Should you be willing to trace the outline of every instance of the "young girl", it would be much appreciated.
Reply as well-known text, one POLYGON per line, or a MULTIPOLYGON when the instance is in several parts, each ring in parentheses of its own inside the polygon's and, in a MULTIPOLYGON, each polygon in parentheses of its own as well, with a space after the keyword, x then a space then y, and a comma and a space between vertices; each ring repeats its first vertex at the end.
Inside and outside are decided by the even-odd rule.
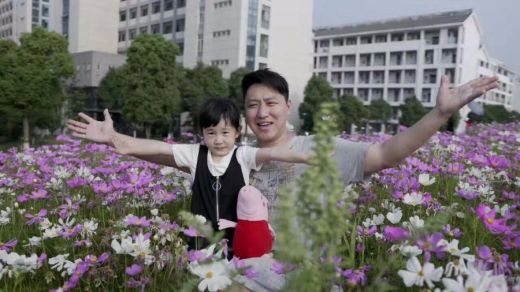
MULTIPOLYGON (((138 139, 118 133, 113 128, 112 119, 105 109, 105 122, 99 122, 82 113, 79 114, 87 123, 68 120, 69 128, 74 136, 97 142, 106 143, 116 148, 119 153, 141 157, 164 155, 173 156, 172 166, 190 173, 192 182, 192 195, 191 212, 205 217, 212 223, 214 230, 218 230, 218 220, 225 219, 236 222, 237 218, 236 208, 239 190, 244 186, 249 184, 249 175, 252 169, 258 170, 264 162, 275 160, 279 161, 297 163, 306 163, 308 158, 305 154, 295 152, 285 147, 265 148, 255 148, 247 146, 236 147, 235 143, 240 135, 240 114, 236 105, 228 99, 211 99, 205 103, 199 116, 199 120, 205 144, 176 144, 172 145, 160 141, 145 139, 138 139)), ((234 227, 225 230, 225 236, 229 241, 230 246, 232 246, 234 227)), ((195 247, 191 241, 191 248, 195 247)))

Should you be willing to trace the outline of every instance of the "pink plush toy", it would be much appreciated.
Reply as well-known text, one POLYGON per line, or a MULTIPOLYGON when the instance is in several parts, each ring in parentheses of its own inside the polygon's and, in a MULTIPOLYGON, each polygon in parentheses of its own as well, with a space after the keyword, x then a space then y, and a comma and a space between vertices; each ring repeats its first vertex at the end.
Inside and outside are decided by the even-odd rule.
POLYGON ((256 257, 260 257, 265 254, 271 252, 274 232, 268 222, 268 202, 258 189, 252 186, 243 186, 239 192, 237 204, 237 215, 238 221, 237 223, 224 219, 219 219, 219 229, 231 228, 235 227, 234 239, 233 245, 234 255, 241 259, 256 257))

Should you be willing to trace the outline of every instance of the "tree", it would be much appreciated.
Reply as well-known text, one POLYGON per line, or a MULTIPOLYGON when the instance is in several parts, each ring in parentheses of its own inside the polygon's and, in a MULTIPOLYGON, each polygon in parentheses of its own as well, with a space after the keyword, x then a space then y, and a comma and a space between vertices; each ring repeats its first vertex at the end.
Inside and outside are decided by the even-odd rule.
MULTIPOLYGON (((152 125, 168 123, 171 119, 171 113, 181 111, 181 102, 179 89, 180 81, 182 77, 181 71, 176 64, 175 58, 179 51, 178 47, 172 42, 164 40, 162 36, 142 34, 135 38, 127 52, 127 63, 124 72, 126 72, 121 92, 124 97, 122 104, 121 103, 123 118, 131 122, 135 125, 144 126, 146 137, 150 139, 152 125)), ((117 93, 112 97, 117 97, 117 93)))
POLYGON ((186 70, 186 77, 184 81, 182 92, 183 99, 186 110, 190 111, 192 118, 194 128, 197 132, 199 126, 197 118, 196 118, 204 102, 211 98, 222 98, 228 96, 228 85, 226 81, 222 76, 221 70, 215 66, 206 66, 199 62, 195 68, 186 70))
POLYGON ((243 110, 244 106, 244 99, 241 85, 243 77, 252 71, 249 69, 244 67, 240 67, 231 73, 228 83, 229 89, 229 98, 234 101, 241 111, 243 110))
POLYGON ((339 107, 340 113, 338 118, 340 123, 340 128, 350 133, 351 129, 351 125, 355 125, 359 126, 364 119, 368 118, 368 110, 358 98, 354 96, 350 95, 344 95, 339 98, 339 107))
POLYGON ((101 107, 104 108, 116 109, 121 110, 123 106, 123 89, 127 86, 125 82, 127 81, 125 78, 127 73, 127 69, 126 64, 122 66, 117 68, 110 68, 105 76, 100 83, 100 85, 97 91, 97 94, 100 99, 101 107))
POLYGON ((377 100, 372 101, 370 105, 368 107, 369 115, 369 119, 374 120, 385 122, 391 118, 392 116, 392 107, 385 100, 381 99, 377 99, 377 100))
POLYGON ((400 124, 409 127, 411 126, 421 119, 425 115, 426 111, 421 102, 414 96, 406 97, 404 104, 400 108, 402 114, 400 120, 400 124))
POLYGON ((4 45, 2 49, 10 52, 6 62, 11 64, 2 73, 6 79, 1 87, 6 89, 5 94, 0 101, 0 107, 4 109, 10 119, 23 122, 24 148, 29 148, 29 126, 30 122, 52 119, 59 115, 60 108, 65 98, 62 88, 62 80, 73 75, 74 71, 73 61, 69 53, 67 40, 62 36, 54 32, 49 32, 42 28, 35 28, 32 33, 23 35, 20 40, 20 46, 13 52, 12 45, 4 45))
POLYGON ((327 81, 327 80, 320 76, 314 75, 308 82, 305 88, 304 93, 304 101, 300 104, 299 111, 299 117, 303 120, 302 131, 313 132, 314 122, 313 123, 314 114, 323 102, 333 102, 333 90, 327 81))
POLYGON ((485 123, 490 123, 494 122, 501 123, 509 123, 515 121, 520 121, 520 113, 513 111, 509 111, 502 105, 490 105, 484 104, 484 114, 481 116, 475 114, 471 112, 467 117, 474 122, 485 123))

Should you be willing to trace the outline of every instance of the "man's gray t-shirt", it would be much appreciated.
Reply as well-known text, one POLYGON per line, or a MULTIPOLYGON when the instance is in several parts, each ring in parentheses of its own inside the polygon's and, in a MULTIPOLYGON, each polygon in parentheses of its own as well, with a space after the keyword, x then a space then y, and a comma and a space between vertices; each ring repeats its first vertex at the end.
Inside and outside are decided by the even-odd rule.
MULTIPOLYGON (((299 177, 309 166, 305 164, 296 164, 274 161, 263 164, 261 170, 257 171, 252 171, 250 177, 250 184, 259 189, 269 202, 269 210, 270 216, 277 201, 280 187, 296 182, 299 177)), ((340 171, 340 177, 345 184, 359 181, 363 179, 364 175, 364 164, 366 152, 370 144, 362 142, 352 142, 336 137, 334 139, 336 143, 335 151, 333 158, 337 163, 338 170, 340 171)), ((313 136, 294 136, 290 142, 290 148, 298 152, 305 153, 310 153, 313 149, 314 145, 313 136)))

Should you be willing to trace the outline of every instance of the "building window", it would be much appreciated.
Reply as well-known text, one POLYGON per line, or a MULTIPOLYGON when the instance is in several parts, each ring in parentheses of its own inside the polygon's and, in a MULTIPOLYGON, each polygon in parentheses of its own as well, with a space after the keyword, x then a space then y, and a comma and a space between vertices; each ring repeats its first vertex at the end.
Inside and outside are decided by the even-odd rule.
POLYGON ((435 45, 439 44, 439 30, 432 30, 428 31, 425 31, 425 38, 426 44, 431 45, 435 45))
POLYGON ((168 34, 172 33, 173 29, 173 23, 170 21, 163 23, 163 34, 168 34))
POLYGON ((358 89, 358 98, 363 101, 367 102, 369 101, 369 97, 368 92, 369 90, 366 88, 362 88, 358 89))
POLYGON ((44 19, 42 19, 41 26, 44 28, 48 28, 48 21, 44 19))
POLYGON ((456 49, 443 49, 442 52, 442 63, 447 64, 455 64, 456 62, 456 49))
POLYGON ((232 0, 227 0, 225 1, 221 1, 214 4, 215 9, 230 6, 232 5, 232 0))
POLYGON ((164 11, 169 11, 173 9, 173 0, 165 0, 164 3, 164 11))
POLYGON ((177 8, 181 8, 186 6, 186 0, 177 0, 177 4, 176 6, 177 8))
POLYGON ((44 17, 48 17, 49 15, 49 10, 48 6, 46 6, 42 5, 42 16, 44 17))
POLYGON ((341 72, 332 72, 331 74, 331 78, 330 82, 333 84, 341 84, 341 80, 342 74, 341 72))
POLYGON ((399 102, 400 100, 400 89, 392 88, 390 89, 388 89, 388 101, 393 102, 399 102))
POLYGON ((129 11, 129 16, 130 14, 129 18, 131 19, 135 19, 137 16, 137 8, 135 7, 136 8, 131 8, 129 11))
POLYGON ((419 31, 416 31, 412 32, 408 32, 407 35, 407 40, 419 40, 420 38, 420 33, 419 31))
POLYGON ((371 44, 372 42, 372 36, 362 36, 360 39, 360 43, 363 44, 371 44))
POLYGON ((354 55, 346 55, 345 58, 345 66, 348 67, 355 67, 356 65, 356 56, 354 55))
POLYGON ((121 11, 120 14, 120 21, 126 21, 126 11, 121 11))
POLYGON ((426 64, 433 64, 434 62, 434 51, 432 50, 427 50, 425 51, 424 62, 426 64))
POLYGON ((405 88, 403 94, 404 99, 411 97, 415 97, 415 89, 413 88, 405 88))
POLYGON ((152 3, 152 14, 156 14, 160 12, 161 8, 161 4, 160 1, 155 1, 157 2, 152 3))
POLYGON ((147 16, 148 14, 148 5, 143 5, 140 7, 141 11, 141 17, 147 16))
POLYGON ((228 36, 230 35, 230 30, 225 30, 221 31, 214 31, 213 33, 213 37, 216 38, 228 36))
POLYGON ((458 29, 456 28, 452 28, 454 29, 448 29, 448 37, 447 42, 450 44, 457 44, 458 40, 458 29))
POLYGON ((374 58, 373 65, 376 66, 385 66, 386 64, 386 54, 384 53, 376 53, 374 54, 374 58))
POLYGON ((266 5, 262 5, 261 18, 261 27, 267 29, 269 29, 270 25, 270 7, 266 5))
POLYGON ((354 72, 344 72, 344 83, 349 84, 354 84, 355 82, 355 76, 354 72))
POLYGON ((320 48, 328 48, 329 46, 329 40, 321 40, 320 43, 320 48))
POLYGON ((212 66, 224 66, 229 65, 229 60, 227 59, 223 59, 219 60, 212 60, 211 63, 212 66))
POLYGON ((376 35, 375 38, 375 42, 378 43, 383 43, 387 42, 387 35, 381 34, 383 35, 376 35))
POLYGON ((319 67, 320 69, 324 69, 328 68, 328 57, 324 56, 319 58, 319 67))
POLYGON ((445 71, 445 75, 447 75, 449 79, 449 82, 453 84, 455 81, 455 69, 453 68, 446 68, 445 71))
POLYGON ((423 88, 422 91, 421 97, 421 101, 424 103, 430 103, 431 101, 431 89, 429 88, 423 88))
POLYGON ((259 68, 260 70, 267 69, 268 68, 268 64, 264 63, 259 63, 259 68))
POLYGON ((268 35, 262 34, 261 33, 260 40, 260 49, 259 56, 268 58, 268 55, 269 39, 268 35))
POLYGON ((344 40, 343 38, 336 38, 334 39, 333 40, 333 45, 334 47, 343 46, 344 40))
POLYGON ((160 24, 156 23, 158 24, 152 24, 151 27, 151 33, 154 34, 159 34, 160 32, 160 24))
POLYGON ((397 84, 401 83, 401 71, 397 70, 390 70, 389 73, 389 83, 392 83, 397 84))
POLYGON ((336 56, 332 56, 332 67, 335 68, 340 68, 342 67, 342 63, 343 57, 342 55, 334 55, 336 56))
POLYGON ((416 83, 416 74, 415 70, 405 70, 405 74, 404 81, 406 83, 416 83))
POLYGON ((395 33, 391 34, 391 41, 394 42, 399 42, 404 40, 404 34, 402 33, 395 33))
POLYGON ((384 76, 385 72, 383 71, 374 71, 372 72, 373 76, 373 83, 380 84, 384 83, 384 76))
POLYGON ((360 57, 360 66, 370 66, 371 64, 371 54, 361 54, 360 57))
POLYGON ((147 34, 148 32, 148 26, 142 26, 144 27, 140 27, 139 30, 140 34, 147 34))
POLYGON ((122 42, 126 40, 126 31, 119 31, 118 38, 119 42, 122 42))
POLYGON ((346 39, 346 45, 357 45, 357 37, 349 37, 347 38, 346 39))
POLYGON ((425 69, 423 75, 423 83, 428 84, 433 84, 437 83, 437 70, 435 69, 425 69))
POLYGON ((405 57, 406 55, 406 59, 405 63, 408 65, 416 65, 417 63, 417 52, 415 51, 407 51, 405 57))
POLYGON ((359 76, 358 74, 359 79, 359 83, 362 84, 366 84, 370 83, 370 71, 359 71, 359 76))
POLYGON ((178 32, 183 32, 185 29, 185 18, 181 18, 176 20, 176 24, 175 27, 176 25, 175 31, 178 32))
POLYGON ((391 52, 390 55, 390 65, 402 65, 402 60, 403 52, 391 52))
POLYGON ((133 28, 135 29, 130 29, 129 32, 129 39, 131 40, 135 39, 135 38, 137 34, 137 29, 133 28))

